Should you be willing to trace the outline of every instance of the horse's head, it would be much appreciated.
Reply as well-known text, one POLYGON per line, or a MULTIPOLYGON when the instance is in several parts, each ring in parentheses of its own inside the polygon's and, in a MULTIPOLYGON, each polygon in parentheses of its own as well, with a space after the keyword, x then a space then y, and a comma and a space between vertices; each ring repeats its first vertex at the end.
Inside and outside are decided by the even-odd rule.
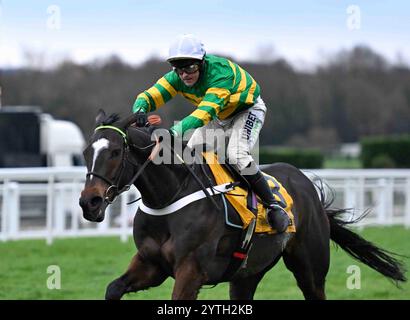
POLYGON ((128 160, 129 156, 129 143, 126 131, 130 124, 135 121, 134 115, 120 121, 117 115, 106 116, 104 111, 100 110, 96 118, 96 127, 88 145, 84 151, 84 156, 88 172, 84 188, 79 199, 79 203, 83 211, 84 218, 90 221, 99 222, 103 221, 106 207, 123 191, 128 187, 128 184, 132 178, 133 169, 128 160))

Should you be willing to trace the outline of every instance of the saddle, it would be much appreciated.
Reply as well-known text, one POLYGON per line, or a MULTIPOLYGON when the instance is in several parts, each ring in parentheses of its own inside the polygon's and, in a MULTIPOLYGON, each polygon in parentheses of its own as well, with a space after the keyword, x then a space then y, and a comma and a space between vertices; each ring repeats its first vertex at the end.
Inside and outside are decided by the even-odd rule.
MULTIPOLYGON (((247 229, 250 223, 256 218, 255 233, 262 233, 273 234, 277 232, 268 224, 266 217, 266 209, 263 205, 260 200, 251 189, 249 184, 243 176, 234 168, 228 164, 219 164, 217 156, 214 152, 203 152, 202 154, 206 162, 210 168, 217 184, 228 183, 237 183, 235 189, 225 194, 225 197, 235 209, 239 216, 241 225, 243 229, 247 229)), ((293 206, 293 200, 286 190, 277 179, 267 174, 263 173, 269 185, 276 200, 281 203, 292 222, 285 232, 292 233, 296 232, 292 210, 293 206)), ((227 216, 227 224, 232 224, 232 221, 238 221, 237 217, 227 216)))

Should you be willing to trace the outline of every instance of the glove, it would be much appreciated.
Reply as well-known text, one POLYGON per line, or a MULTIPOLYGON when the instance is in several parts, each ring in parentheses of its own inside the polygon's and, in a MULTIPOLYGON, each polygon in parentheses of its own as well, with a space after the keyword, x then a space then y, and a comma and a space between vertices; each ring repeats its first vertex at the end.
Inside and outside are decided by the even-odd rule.
POLYGON ((138 127, 144 127, 148 121, 146 113, 142 112, 139 112, 135 113, 135 125, 138 127))

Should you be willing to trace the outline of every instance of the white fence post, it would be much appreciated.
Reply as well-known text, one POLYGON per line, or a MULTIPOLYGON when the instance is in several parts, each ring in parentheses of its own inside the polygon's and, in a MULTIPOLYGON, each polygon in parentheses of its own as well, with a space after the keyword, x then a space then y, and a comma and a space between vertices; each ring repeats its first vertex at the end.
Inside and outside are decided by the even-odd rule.
POLYGON ((404 208, 405 212, 404 211, 405 219, 405 224, 406 228, 410 228, 410 177, 407 177, 406 181, 405 200, 405 204, 404 208))
POLYGON ((352 178, 348 178, 345 182, 344 187, 344 198, 345 196, 344 207, 347 208, 354 208, 356 201, 356 187, 357 187, 355 182, 352 178))
POLYGON ((127 230, 128 224, 127 204, 127 199, 128 193, 123 193, 121 196, 121 211, 120 215, 121 231, 121 241, 123 242, 127 242, 128 238, 127 230))
POLYGON ((394 202, 394 183, 393 178, 388 178, 386 182, 386 220, 385 224, 389 224, 389 225, 393 224, 394 205, 393 200, 394 202))
POLYGON ((8 209, 7 196, 7 190, 9 182, 6 178, 3 183, 2 194, 2 199, 1 218, 1 241, 5 241, 8 239, 7 230, 8 223, 7 214, 8 209))
POLYGON ((48 179, 47 198, 46 219, 46 224, 47 232, 46 241, 48 245, 51 245, 53 241, 53 215, 54 205, 53 207, 54 201, 54 175, 50 175, 48 179))
POLYGON ((55 220, 54 218, 55 224, 55 230, 57 234, 60 234, 64 232, 65 227, 64 196, 64 186, 60 184, 57 184, 55 190, 55 199, 54 212, 55 220))
POLYGON ((74 180, 72 184, 71 195, 71 228, 73 232, 73 233, 77 235, 79 230, 79 220, 80 218, 78 209, 79 207, 78 201, 79 195, 77 180, 74 180))
POLYGON ((357 194, 358 200, 356 205, 358 210, 360 211, 359 214, 364 210, 365 206, 365 181, 364 177, 360 177, 359 179, 358 177, 357 194))
POLYGON ((14 182, 9 182, 7 188, 7 210, 6 215, 8 215, 8 237, 11 239, 18 239, 18 234, 20 227, 20 204, 19 187, 18 183, 14 182))
POLYGON ((385 178, 383 178, 378 181, 378 202, 376 206, 377 208, 377 223, 382 224, 386 223, 387 219, 387 206, 388 208, 387 201, 387 191, 386 193, 387 187, 387 182, 385 178))
POLYGON ((5 180, 3 185, 2 202, 2 215, 1 240, 6 241, 9 239, 17 239, 18 235, 20 223, 20 208, 19 185, 15 182, 10 182, 9 180, 5 180))

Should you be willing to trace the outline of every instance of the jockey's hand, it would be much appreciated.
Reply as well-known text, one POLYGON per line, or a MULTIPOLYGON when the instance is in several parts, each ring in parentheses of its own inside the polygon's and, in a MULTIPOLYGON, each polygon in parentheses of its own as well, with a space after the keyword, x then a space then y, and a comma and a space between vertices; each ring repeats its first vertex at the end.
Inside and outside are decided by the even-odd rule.
POLYGON ((138 127, 143 127, 147 124, 148 118, 147 120, 147 116, 145 112, 139 112, 135 113, 135 126, 138 127))

